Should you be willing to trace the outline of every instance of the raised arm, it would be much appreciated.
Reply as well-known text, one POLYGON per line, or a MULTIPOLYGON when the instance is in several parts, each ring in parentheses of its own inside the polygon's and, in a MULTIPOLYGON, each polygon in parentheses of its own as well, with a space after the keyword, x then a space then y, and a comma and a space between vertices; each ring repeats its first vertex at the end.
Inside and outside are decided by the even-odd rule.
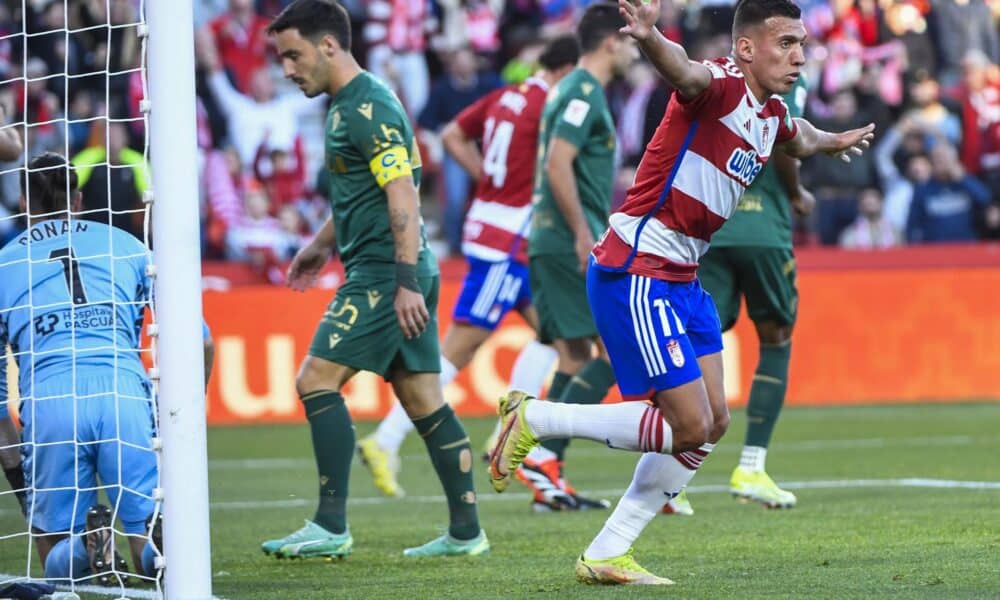
POLYGON ((660 74, 685 98, 694 98, 709 86, 712 76, 708 68, 703 64, 690 60, 683 47, 665 38, 655 26, 660 14, 660 0, 651 0, 644 2, 640 0, 619 0, 619 10, 627 25, 620 31, 636 39, 640 48, 660 74))
POLYGON ((845 162, 850 162, 852 154, 860 156, 869 146, 874 136, 875 125, 871 123, 864 127, 837 133, 820 130, 803 118, 795 118, 797 131, 794 137, 783 144, 782 149, 790 155, 797 158, 803 158, 822 152, 841 158, 845 162))

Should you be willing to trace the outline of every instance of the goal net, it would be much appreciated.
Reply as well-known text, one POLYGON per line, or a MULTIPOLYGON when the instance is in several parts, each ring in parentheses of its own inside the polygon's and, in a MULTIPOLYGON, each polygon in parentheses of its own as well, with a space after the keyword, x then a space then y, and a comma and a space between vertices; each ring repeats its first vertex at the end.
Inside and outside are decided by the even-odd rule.
POLYGON ((196 382, 201 364, 190 359, 201 349, 196 192, 175 182, 193 171, 194 143, 187 148, 190 158, 166 159, 193 138, 193 66, 166 42, 191 46, 191 2, 159 1, 155 11, 140 0, 25 0, 0 6, 0 260, 0 340, 4 372, 0 377, 0 461, 9 482, 0 482, 0 598, 9 585, 55 585, 58 591, 132 598, 208 597, 207 486, 204 461, 203 387, 196 382), (194 253, 179 251, 186 263, 152 251, 153 246, 194 245, 194 253), (171 585, 169 566, 194 574, 195 583, 171 585), (182 83, 154 86, 146 75, 153 71, 182 83), (164 386, 161 379, 186 370, 186 382, 164 386), (167 339, 159 333, 164 325, 191 340, 167 339), (162 132, 171 119, 177 133, 170 146, 162 132), (189 472, 193 487, 181 490, 177 473, 189 472), (167 549, 193 543, 173 561, 167 549), (159 299, 174 306, 159 320, 159 299), (154 236, 154 219, 170 232, 154 236), (165 201, 167 197, 184 197, 189 204, 165 201), (175 518, 181 509, 194 520, 175 518), (163 23, 149 28, 147 16, 163 23), (148 53, 159 35, 159 50, 148 53), (157 414, 173 416, 164 424, 157 414), (191 289, 169 292, 174 285, 191 289))

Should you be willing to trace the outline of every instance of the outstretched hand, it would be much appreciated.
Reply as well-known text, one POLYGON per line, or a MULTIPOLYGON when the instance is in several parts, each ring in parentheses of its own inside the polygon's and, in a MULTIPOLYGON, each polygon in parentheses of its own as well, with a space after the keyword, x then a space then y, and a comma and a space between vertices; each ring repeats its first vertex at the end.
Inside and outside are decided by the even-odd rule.
POLYGON ((871 123, 866 126, 861 128, 845 131, 836 135, 836 141, 835 148, 831 149, 827 153, 835 157, 839 158, 846 163, 850 163, 852 154, 858 156, 862 155, 864 151, 870 147, 874 134, 875 124, 871 123))
POLYGON ((660 0, 619 0, 619 12, 626 22, 626 26, 619 29, 620 33, 629 35, 638 41, 646 40, 654 29, 660 16, 660 0))

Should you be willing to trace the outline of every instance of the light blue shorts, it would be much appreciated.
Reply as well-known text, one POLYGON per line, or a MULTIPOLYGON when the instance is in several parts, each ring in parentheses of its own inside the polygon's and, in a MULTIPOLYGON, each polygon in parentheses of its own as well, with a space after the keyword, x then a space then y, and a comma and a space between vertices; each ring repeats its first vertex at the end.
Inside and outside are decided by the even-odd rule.
POLYGON ((99 501, 98 490, 103 489, 113 510, 128 534, 145 532, 145 521, 153 510, 152 492, 158 481, 156 455, 152 448, 155 427, 149 382, 136 373, 121 371, 116 375, 77 374, 75 389, 70 375, 36 383, 32 397, 23 399, 21 405, 23 469, 28 490, 28 507, 31 527, 46 532, 79 532, 84 529, 87 510, 99 501))

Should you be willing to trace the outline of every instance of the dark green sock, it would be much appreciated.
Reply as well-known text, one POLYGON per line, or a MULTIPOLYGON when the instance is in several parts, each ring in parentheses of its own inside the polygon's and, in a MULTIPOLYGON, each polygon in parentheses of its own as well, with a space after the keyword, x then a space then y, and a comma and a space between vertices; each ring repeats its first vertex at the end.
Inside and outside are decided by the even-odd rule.
MULTIPOLYGON (((572 377, 569 373, 557 371, 554 375, 548 391, 547 400, 555 402, 559 402, 562 394, 572 377)), ((541 446, 553 452, 561 457, 568 442, 566 438, 555 438, 547 440, 541 442, 541 446)))
POLYGON ((350 470, 355 448, 355 429, 341 393, 329 390, 319 390, 301 396, 312 435, 313 448, 319 475, 319 504, 313 521, 325 529, 334 533, 343 533, 346 529, 346 503, 350 470))
POLYGON ((767 448, 775 425, 781 410, 786 392, 791 348, 790 342, 780 345, 761 344, 759 362, 752 383, 747 410, 747 418, 748 424, 745 445, 767 448))
POLYGON ((472 539, 479 535, 481 527, 478 520, 475 489, 472 472, 473 458, 470 441, 462 425, 449 405, 445 404, 435 412, 427 416, 413 420, 414 426, 425 442, 433 465, 438 475, 448 501, 450 522, 449 533, 453 538, 464 540, 472 539))
MULTIPOLYGON (((616 381, 613 369, 609 363, 602 359, 594 359, 584 365, 578 373, 571 378, 559 397, 561 402, 576 404, 596 404, 601 402, 610 388, 616 381)), ((556 454, 559 460, 563 462, 566 449, 570 442, 569 438, 559 438, 544 441, 542 445, 556 454)))

